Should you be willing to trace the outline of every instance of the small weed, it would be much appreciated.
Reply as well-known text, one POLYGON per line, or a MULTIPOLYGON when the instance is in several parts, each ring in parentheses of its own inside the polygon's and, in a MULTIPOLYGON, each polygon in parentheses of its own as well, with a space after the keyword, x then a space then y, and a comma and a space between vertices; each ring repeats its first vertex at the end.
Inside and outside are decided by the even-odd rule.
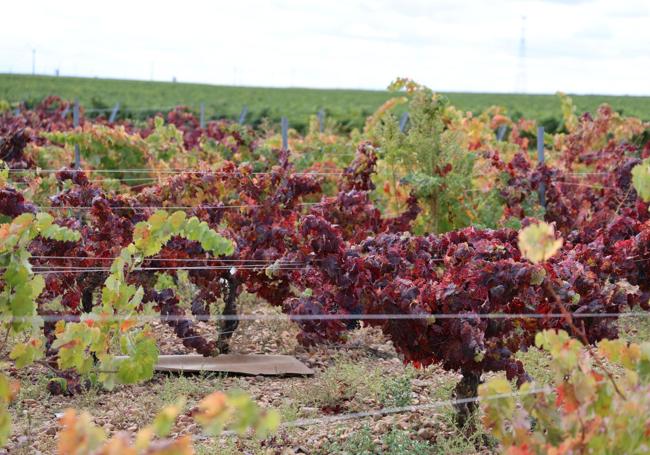
POLYGON ((366 425, 343 441, 331 443, 325 446, 323 453, 332 454, 379 455, 426 455, 434 453, 434 448, 430 443, 411 439, 409 432, 401 430, 392 430, 381 438, 381 443, 376 443, 377 438, 373 434, 369 426, 366 425))
MULTIPOLYGON (((618 319, 619 337, 628 341, 639 343, 647 341, 650 341, 650 318, 627 317, 623 317, 618 319)), ((637 307, 630 310, 633 312, 644 312, 641 308, 637 307)))
POLYGON ((40 400, 46 399, 50 393, 47 390, 47 385, 50 378, 44 374, 38 376, 35 378, 29 378, 26 380, 20 380, 21 384, 18 396, 16 402, 19 403, 25 399, 40 400))
POLYGON ((452 398, 452 393, 456 385, 457 381, 446 381, 434 388, 430 390, 429 396, 432 401, 439 401, 448 400, 452 398))
POLYGON ((289 422, 294 421, 298 419, 299 409, 295 403, 287 400, 277 409, 281 416, 282 422, 289 422))
POLYGON ((194 448, 196 455, 212 455, 216 454, 223 455, 238 455, 244 453, 252 455, 260 455, 265 454, 268 452, 261 446, 259 441, 252 438, 248 439, 238 438, 230 437, 232 438, 220 439, 212 439, 196 444, 194 448))
POLYGON ((429 453, 442 454, 463 454, 476 453, 481 448, 492 448, 496 447, 496 441, 488 434, 484 430, 476 414, 468 420, 464 428, 459 428, 456 426, 455 411, 452 407, 447 407, 442 415, 442 422, 445 427, 451 429, 451 433, 443 435, 445 437, 438 437, 432 445, 432 451, 429 453))
POLYGON ((338 360, 335 365, 329 368, 315 381, 306 388, 300 395, 295 397, 296 400, 306 400, 306 403, 315 405, 327 410, 338 411, 342 409, 355 408, 354 404, 345 402, 353 401, 358 404, 366 399, 377 397, 380 393, 382 386, 382 381, 378 370, 368 368, 363 364, 338 360))
POLYGON ((406 368, 403 374, 396 378, 387 378, 382 381, 381 388, 379 392, 379 400, 382 405, 390 407, 398 407, 409 406, 412 401, 412 383, 413 375, 412 368, 406 368))
POLYGON ((427 455, 432 453, 432 448, 431 444, 425 441, 412 440, 409 435, 409 432, 397 430, 393 430, 385 436, 382 441, 386 448, 384 452, 387 455, 409 455, 413 454, 418 455, 427 455))
POLYGON ((354 433, 343 441, 330 443, 326 445, 323 453, 332 454, 344 454, 367 455, 374 455, 379 453, 378 448, 374 441, 372 431, 369 426, 366 425, 354 433))
POLYGON ((216 374, 202 372, 197 375, 188 376, 181 374, 171 374, 163 378, 159 394, 158 395, 163 404, 168 404, 173 402, 180 396, 184 396, 190 399, 200 399, 209 394, 217 390, 221 390, 223 387, 222 377, 216 374))

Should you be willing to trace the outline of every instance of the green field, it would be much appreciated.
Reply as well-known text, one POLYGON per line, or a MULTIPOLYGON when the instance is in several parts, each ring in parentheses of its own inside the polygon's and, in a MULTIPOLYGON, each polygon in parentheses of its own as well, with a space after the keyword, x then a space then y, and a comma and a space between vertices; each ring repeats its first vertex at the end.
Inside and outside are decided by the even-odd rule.
MULTIPOLYGON (((323 107, 327 115, 341 124, 344 129, 363 126, 364 119, 393 94, 386 91, 327 89, 238 87, 200 84, 61 77, 0 74, 0 98, 12 102, 23 101, 30 105, 49 95, 56 95, 70 99, 77 97, 85 108, 109 108, 119 101, 123 109, 122 115, 142 117, 158 110, 181 104, 198 109, 199 103, 205 103, 207 117, 212 118, 237 118, 243 106, 247 105, 249 109, 248 122, 256 123, 266 117, 277 123, 281 116, 287 116, 292 127, 304 131, 309 117, 323 107)), ((477 112, 493 105, 504 106, 513 117, 523 116, 541 121, 551 130, 561 116, 558 99, 552 95, 490 94, 483 93, 446 93, 452 103, 462 109, 477 112)), ((592 111, 602 103, 609 103, 619 112, 650 121, 650 97, 588 95, 572 97, 580 112, 592 111)))

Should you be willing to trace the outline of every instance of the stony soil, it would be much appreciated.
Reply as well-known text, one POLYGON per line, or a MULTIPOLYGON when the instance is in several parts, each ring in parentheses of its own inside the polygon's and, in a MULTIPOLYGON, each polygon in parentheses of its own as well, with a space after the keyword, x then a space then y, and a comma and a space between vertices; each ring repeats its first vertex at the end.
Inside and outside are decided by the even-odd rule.
MULTIPOLYGON (((346 447, 346 440, 358 436, 362 430, 381 445, 383 436, 394 429, 407 431, 410 438, 430 442, 437 453, 491 453, 488 449, 468 438, 456 429, 451 420, 452 410, 447 406, 422 411, 353 419, 340 422, 323 422, 306 426, 295 426, 292 422, 298 419, 325 417, 380 409, 404 404, 423 405, 450 399, 458 376, 435 367, 419 370, 404 366, 390 343, 377 331, 365 327, 354 331, 345 345, 305 349, 296 342, 297 327, 288 321, 244 321, 232 339, 232 353, 272 353, 293 355, 315 371, 315 377, 220 376, 212 374, 182 375, 159 373, 149 382, 134 386, 122 386, 111 392, 92 390, 72 397, 52 396, 45 389, 50 372, 38 365, 13 374, 21 379, 22 387, 18 400, 11 406, 13 433, 7 449, 9 453, 54 453, 56 449, 57 415, 69 407, 86 410, 92 414, 95 423, 104 428, 109 435, 122 431, 133 433, 140 427, 149 423, 159 408, 180 395, 188 396, 188 412, 178 419, 174 434, 193 434, 198 453, 328 453, 335 447, 346 447), (280 410, 285 426, 274 437, 259 442, 251 437, 228 436, 216 440, 203 435, 190 416, 191 408, 204 396, 214 390, 245 389, 260 405, 280 410)), ((188 352, 169 329, 161 324, 154 324, 162 355, 188 352)), ((256 304, 249 312, 262 313, 276 313, 276 309, 256 304)), ((200 328, 207 337, 215 332, 214 325, 205 324, 200 328)))

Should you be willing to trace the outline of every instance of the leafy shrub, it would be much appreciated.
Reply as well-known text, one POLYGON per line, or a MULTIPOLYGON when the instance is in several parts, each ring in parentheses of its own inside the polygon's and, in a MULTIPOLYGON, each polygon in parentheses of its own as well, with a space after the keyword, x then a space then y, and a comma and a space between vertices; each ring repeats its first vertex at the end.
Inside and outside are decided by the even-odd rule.
POLYGON ((507 454, 578 453, 601 454, 624 453, 647 453, 650 449, 650 369, 650 343, 634 344, 619 340, 603 340, 598 343, 597 354, 586 351, 583 344, 563 331, 543 331, 536 336, 536 344, 550 354, 556 385, 552 390, 537 389, 535 383, 526 383, 519 388, 520 400, 510 397, 494 397, 500 394, 508 394, 512 391, 510 383, 504 379, 493 379, 479 387, 484 414, 483 421, 503 446, 507 454), (616 379, 609 379, 606 371, 595 365, 595 355, 607 360, 609 367, 617 369, 616 379))
POLYGON ((446 98, 425 87, 408 80, 398 80, 390 87, 395 90, 407 89, 409 118, 407 130, 401 131, 397 117, 389 113, 382 116, 374 134, 380 147, 380 155, 388 167, 384 191, 397 192, 400 185, 408 186, 417 197, 423 209, 419 225, 421 231, 436 233, 446 232, 473 224, 493 227, 500 216, 500 210, 495 210, 494 205, 499 203, 495 191, 474 191, 475 165, 478 155, 467 148, 469 142, 468 133, 461 128, 450 127, 450 117, 454 112, 446 98))
MULTIPOLYGON (((168 438, 179 415, 185 411, 185 400, 181 398, 174 404, 166 406, 155 417, 152 423, 138 431, 132 441, 129 434, 119 433, 108 439, 102 429, 95 426, 90 415, 86 413, 79 413, 73 409, 67 409, 59 421, 62 428, 58 436, 58 454, 63 455, 72 453, 79 455, 124 453, 128 454, 145 453, 151 455, 167 455, 171 454, 188 455, 194 453, 191 436, 185 435, 175 438, 168 438)), ((252 429, 258 437, 263 437, 277 429, 279 424, 279 415, 274 411, 263 411, 245 394, 234 392, 227 395, 221 392, 214 392, 200 401, 193 419, 209 434, 217 436, 225 429, 233 430, 240 434, 252 429)))

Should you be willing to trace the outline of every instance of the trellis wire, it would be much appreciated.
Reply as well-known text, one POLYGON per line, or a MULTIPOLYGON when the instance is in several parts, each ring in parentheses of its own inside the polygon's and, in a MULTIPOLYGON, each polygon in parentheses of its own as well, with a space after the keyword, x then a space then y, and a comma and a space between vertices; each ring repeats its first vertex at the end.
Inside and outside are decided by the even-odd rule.
POLYGON ((590 184, 578 182, 569 182, 557 180, 550 180, 555 184, 572 186, 576 186, 597 189, 601 189, 618 190, 622 191, 625 189, 616 187, 606 186, 595 184, 590 184))
MULTIPOLYGON (((210 175, 223 175, 235 177, 241 177, 232 172, 213 170, 208 169, 204 170, 192 168, 170 169, 140 168, 108 169, 47 169, 6 169, 10 173, 57 173, 62 171, 86 173, 141 173, 164 174, 187 174, 210 175)), ((312 175, 316 176, 327 175, 343 175, 342 171, 333 172, 311 171, 306 172, 292 172, 291 175, 312 175)), ((269 171, 264 172, 259 171, 246 174, 242 176, 253 175, 271 175, 276 173, 269 171)))
MULTIPOLYGON (((214 210, 240 208, 257 208, 264 207, 264 205, 258 204, 239 204, 235 205, 207 205, 185 206, 110 206, 108 207, 112 210, 188 210, 199 209, 214 210)), ((92 206, 40 206, 34 206, 40 210, 90 210, 96 207, 92 206)), ((320 202, 303 202, 296 204, 303 206, 328 205, 335 204, 335 201, 322 201, 320 202)))
MULTIPOLYGON (((578 313, 574 312, 565 314, 561 313, 550 313, 546 314, 534 313, 455 313, 409 314, 401 313, 379 314, 255 314, 219 315, 166 315, 154 314, 144 315, 140 314, 132 315, 106 315, 91 313, 84 313, 89 316, 94 316, 97 320, 110 322, 133 321, 142 321, 146 322, 167 321, 179 322, 186 321, 208 322, 231 321, 262 321, 266 322, 279 321, 348 321, 365 320, 396 321, 450 319, 494 319, 498 320, 521 319, 564 319, 568 316, 578 319, 613 318, 643 318, 650 317, 650 312, 598 313, 578 313)), ((51 314, 46 315, 16 316, 9 317, 0 315, 0 323, 23 322, 30 322, 36 320, 42 320, 46 322, 69 321, 77 321, 81 315, 51 314)))
MULTIPOLYGON (((284 264, 298 261, 291 261, 267 259, 224 259, 212 257, 200 258, 157 258, 145 258, 144 261, 164 261, 187 262, 219 262, 241 264, 239 263, 249 264, 272 264, 279 263, 284 264)), ((113 260, 118 258, 119 256, 104 257, 94 256, 80 256, 32 255, 29 259, 39 259, 90 260, 113 260)), ((319 259, 310 259, 313 261, 319 259)))
MULTIPOLYGON (((471 397, 440 401, 426 404, 414 405, 399 407, 388 407, 375 410, 350 413, 307 419, 298 419, 280 424, 280 428, 308 426, 332 423, 362 418, 382 416, 394 414, 416 412, 444 407, 477 402, 519 397, 536 394, 549 394, 553 392, 552 387, 541 387, 522 392, 516 392, 490 395, 485 397, 471 397)), ((237 433, 231 432, 227 432, 223 435, 234 435, 237 433)))
MULTIPOLYGON (((180 106, 154 107, 125 108, 119 109, 123 112, 136 112, 159 111, 171 111, 179 107, 184 107, 179 105, 180 106)), ((84 113, 105 113, 112 112, 114 108, 87 108, 89 109, 84 108, 84 113)))
MULTIPOLYGON (((214 269, 240 267, 255 267, 268 266, 276 264, 282 267, 305 266, 306 262, 292 261, 294 262, 288 261, 285 262, 279 261, 277 262, 272 262, 260 263, 256 262, 246 263, 226 263, 230 265, 218 266, 211 266, 207 265, 195 266, 181 266, 145 267, 139 267, 133 270, 172 270, 181 268, 186 269, 194 269, 198 270, 207 269, 207 270, 214 269)), ((44 264, 32 264, 33 268, 49 269, 49 268, 58 270, 61 269, 86 269, 89 267, 81 266, 68 266, 44 264)), ((174 258, 167 259, 163 258, 159 258, 159 261, 163 262, 174 262, 174 258)), ((96 266, 93 268, 104 270, 110 270, 110 267, 104 267, 96 266)), ((147 258, 143 258, 143 262, 147 262, 147 258)), ((210 261, 214 263, 219 261, 210 261)))
MULTIPOLYGON (((187 210, 210 210, 233 209, 258 208, 264 207, 263 205, 253 204, 244 204, 240 205, 208 206, 196 205, 198 206, 137 206, 133 207, 125 206, 108 206, 112 210, 187 210)), ((35 206, 37 209, 45 211, 50 210, 80 210, 87 211, 92 210, 95 206, 35 206)), ((297 203, 298 206, 309 206, 313 207, 334 205, 338 202, 332 199, 331 201, 311 202, 307 202, 297 203)), ((384 219, 387 219, 401 216, 404 213, 399 213, 383 212, 384 219)))
MULTIPOLYGON (((241 266, 235 267, 231 265, 226 266, 191 267, 149 267, 135 268, 130 271, 134 273, 144 271, 189 270, 201 271, 220 270, 230 270, 234 271, 239 270, 244 270, 259 271, 266 270, 270 266, 241 266)), ((59 273, 57 274, 72 274, 95 273, 107 273, 111 272, 111 268, 75 268, 67 269, 63 268, 53 269, 38 269, 38 267, 33 267, 35 269, 33 273, 42 275, 59 273)), ((304 270, 307 268, 300 266, 293 267, 278 267, 274 270, 281 271, 295 271, 304 270)))
MULTIPOLYGON (((282 259, 256 259, 218 258, 213 257, 201 258, 168 258, 153 257, 142 259, 145 261, 165 261, 188 262, 215 262, 253 264, 269 264, 299 262, 297 261, 289 261, 282 259)), ((114 260, 120 256, 101 257, 97 256, 82 256, 32 255, 29 259, 45 259, 68 260, 114 260)), ((445 258, 430 258, 428 262, 445 262, 445 258)), ((642 256, 638 254, 636 255, 628 256, 623 259, 627 260, 632 260, 642 256)), ((308 258, 308 263, 319 262, 323 259, 315 258, 308 258)), ((650 260, 650 258, 642 258, 634 262, 641 262, 650 260)), ((6 254, 8 253, 1 253, 0 256, 6 254)))

